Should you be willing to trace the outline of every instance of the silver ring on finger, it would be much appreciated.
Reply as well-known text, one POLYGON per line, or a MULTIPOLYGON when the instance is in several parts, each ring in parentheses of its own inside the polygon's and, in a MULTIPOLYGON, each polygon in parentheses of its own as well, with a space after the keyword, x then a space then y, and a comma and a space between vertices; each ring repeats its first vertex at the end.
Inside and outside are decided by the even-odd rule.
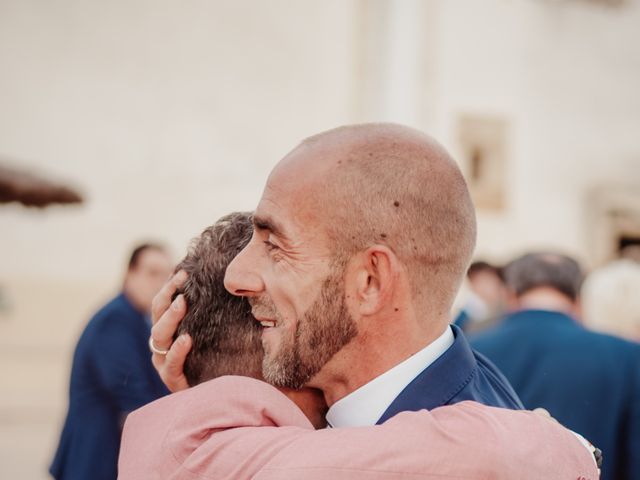
POLYGON ((167 355, 169 350, 163 350, 156 347, 155 345, 152 337, 149 337, 149 347, 151 351, 152 352, 156 354, 163 355, 167 355))

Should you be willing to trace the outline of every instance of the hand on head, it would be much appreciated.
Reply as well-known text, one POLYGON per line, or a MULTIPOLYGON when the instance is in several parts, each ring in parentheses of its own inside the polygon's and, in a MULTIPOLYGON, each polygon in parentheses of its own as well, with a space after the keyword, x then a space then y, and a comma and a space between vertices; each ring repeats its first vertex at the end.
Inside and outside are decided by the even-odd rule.
POLYGON ((151 336, 154 346, 159 350, 168 350, 166 355, 153 352, 152 361, 162 380, 171 392, 175 392, 189 388, 188 383, 183 371, 185 360, 191 348, 191 337, 187 334, 183 334, 174 343, 173 338, 180 322, 186 314, 186 303, 182 295, 178 295, 172 302, 172 298, 177 289, 183 285, 187 278, 185 271, 178 271, 165 284, 153 300, 151 312, 153 326, 151 332, 151 336))

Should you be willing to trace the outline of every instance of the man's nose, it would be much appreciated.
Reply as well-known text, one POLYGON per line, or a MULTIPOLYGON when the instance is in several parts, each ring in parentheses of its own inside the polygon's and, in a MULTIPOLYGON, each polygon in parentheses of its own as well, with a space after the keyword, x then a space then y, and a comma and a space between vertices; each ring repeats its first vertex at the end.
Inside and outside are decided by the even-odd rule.
POLYGON ((257 258, 253 258, 255 250, 252 247, 252 243, 249 243, 232 261, 228 266, 225 274, 224 283, 225 287, 231 294, 239 296, 253 296, 262 293, 264 289, 264 285, 262 279, 257 270, 257 258))

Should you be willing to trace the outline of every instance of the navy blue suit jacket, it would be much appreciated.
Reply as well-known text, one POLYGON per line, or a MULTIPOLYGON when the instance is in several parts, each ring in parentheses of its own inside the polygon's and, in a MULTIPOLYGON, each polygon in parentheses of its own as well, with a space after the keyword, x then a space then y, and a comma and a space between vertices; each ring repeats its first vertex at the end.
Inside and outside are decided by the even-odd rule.
POLYGON ((504 377, 490 361, 472 350, 464 335, 458 327, 451 325, 455 339, 451 347, 407 386, 388 408, 378 422, 380 424, 400 412, 434 408, 467 400, 472 400, 487 405, 515 409, 523 408, 517 395, 504 377))
POLYGON ((640 345, 610 336, 588 331, 571 318, 559 312, 529 310, 511 314, 498 326, 470 338, 473 346, 492 360, 509 380, 527 408, 544 407, 563 425, 583 435, 603 451, 602 480, 640 479, 640 345))
POLYGON ((120 443, 121 430, 126 414, 168 393, 151 363, 148 342, 150 326, 146 318, 134 308, 124 295, 120 294, 100 310, 90 321, 79 339, 74 355, 71 375, 69 408, 57 451, 49 472, 58 480, 115 480, 117 476, 117 461, 120 443))

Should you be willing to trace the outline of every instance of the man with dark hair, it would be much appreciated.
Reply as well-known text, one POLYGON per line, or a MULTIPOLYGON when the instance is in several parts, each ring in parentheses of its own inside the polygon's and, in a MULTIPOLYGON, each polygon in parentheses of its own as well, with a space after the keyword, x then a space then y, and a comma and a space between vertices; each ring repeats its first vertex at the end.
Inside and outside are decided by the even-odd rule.
MULTIPOLYGON (((253 230, 252 215, 248 212, 235 212, 221 218, 213 225, 205 229, 200 236, 193 240, 186 256, 175 269, 187 274, 187 279, 173 297, 181 296, 190 307, 178 328, 177 336, 188 335, 193 344, 184 364, 184 375, 190 387, 226 375, 241 375, 262 380, 262 362, 264 354, 261 341, 261 329, 251 313, 251 307, 245 298, 232 295, 224 288, 224 277, 227 266, 249 241, 253 230)), ((288 397, 292 399, 316 427, 325 427, 324 417, 326 406, 321 392, 314 389, 293 390, 283 389, 288 397)))
POLYGON ((553 253, 530 253, 514 260, 505 267, 504 274, 514 310, 496 327, 471 338, 471 344, 495 363, 509 380, 527 408, 542 407, 565 426, 584 435, 601 449, 604 457, 601 479, 608 480, 638 479, 640 470, 640 345, 617 338, 588 331, 580 325, 580 307, 579 296, 583 273, 578 263, 570 257, 553 253))
POLYGON ((472 262, 467 270, 467 278, 471 279, 477 274, 484 272, 490 272, 502 279, 502 269, 497 266, 482 260, 477 260, 472 262))
POLYGON ((145 244, 136 248, 131 254, 123 284, 122 292, 97 312, 85 328, 78 342, 74 353, 69 394, 69 408, 57 451, 50 469, 51 475, 58 480, 115 480, 122 425, 126 414, 168 393, 149 360, 148 341, 151 326, 149 316, 152 299, 171 272, 171 261, 165 249, 157 244, 145 244))
POLYGON ((531 413, 496 409, 469 402, 431 411, 405 413, 379 426, 354 429, 331 429, 315 432, 311 425, 324 425, 322 396, 307 389, 295 392, 282 387, 278 389, 260 381, 263 352, 247 300, 230 294, 222 287, 226 266, 246 244, 252 229, 250 214, 235 213, 224 217, 194 240, 188 254, 179 266, 189 275, 179 293, 190 307, 179 329, 193 340, 185 365, 186 380, 194 387, 159 400, 131 414, 125 426, 119 466, 119 480, 186 478, 278 478, 333 479, 376 478, 491 478, 496 480, 531 479, 597 478, 595 463, 577 439, 559 425, 531 413))
POLYGON ((188 383, 192 386, 216 377, 238 373, 237 357, 242 355, 245 375, 260 379, 262 359, 261 329, 251 314, 251 308, 245 299, 231 295, 225 290, 223 280, 227 266, 249 241, 252 230, 251 214, 247 213, 232 213, 222 218, 214 225, 205 229, 199 237, 194 239, 187 255, 175 269, 188 273, 187 281, 177 293, 183 295, 190 307, 177 332, 178 336, 184 333, 191 335, 193 346, 186 360, 184 370, 188 383))
POLYGON ((506 266, 504 270, 504 276, 510 290, 519 299, 519 303, 525 302, 528 297, 539 297, 540 290, 546 288, 551 289, 545 293, 558 292, 571 301, 572 306, 566 308, 572 308, 576 306, 584 276, 581 268, 577 261, 568 256, 554 253, 530 253, 517 258, 506 266))
POLYGON ((485 329, 493 324, 504 312, 506 305, 506 288, 504 282, 502 268, 484 261, 473 261, 469 267, 466 274, 467 285, 469 289, 467 300, 453 322, 466 333, 476 332, 485 329))

